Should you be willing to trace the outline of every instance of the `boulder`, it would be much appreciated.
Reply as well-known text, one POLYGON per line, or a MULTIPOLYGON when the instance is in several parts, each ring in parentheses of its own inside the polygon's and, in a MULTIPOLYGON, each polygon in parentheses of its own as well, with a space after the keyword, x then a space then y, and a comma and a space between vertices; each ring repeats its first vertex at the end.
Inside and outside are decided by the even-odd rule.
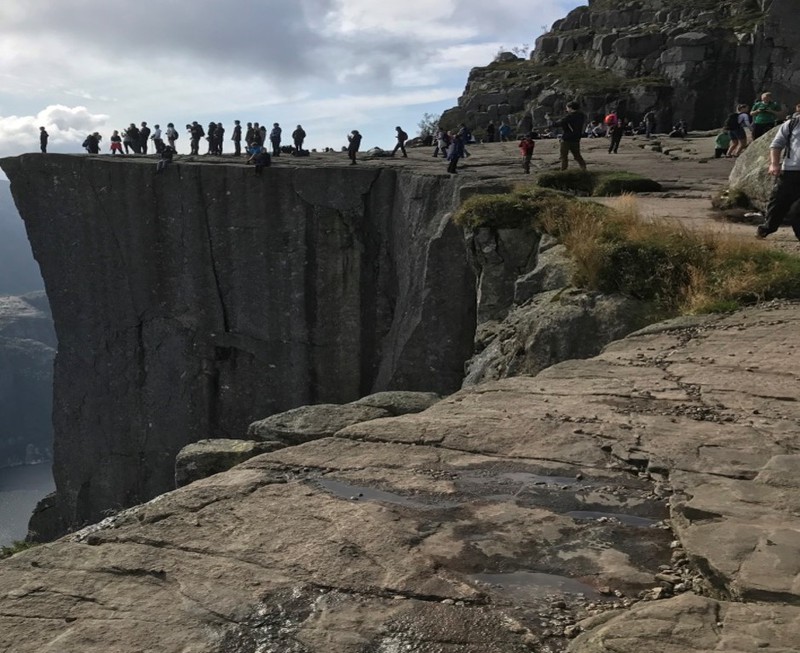
POLYGON ((344 404, 319 404, 296 408, 252 423, 247 430, 248 438, 267 441, 276 441, 286 445, 296 445, 331 436, 345 427, 362 422, 392 416, 390 410, 366 405, 344 404))
POLYGON ((765 211, 774 182, 773 178, 768 174, 769 156, 770 145, 779 127, 775 128, 754 141, 745 150, 737 159, 729 176, 730 188, 734 190, 738 190, 746 194, 752 205, 760 210, 765 211))
POLYGON ((179 487, 230 469, 254 456, 276 450, 286 445, 276 441, 266 441, 260 442, 249 440, 217 439, 206 439, 188 445, 179 452, 175 462, 175 486, 179 487))
POLYGON ((566 287, 570 284, 570 280, 574 269, 574 264, 568 255, 565 245, 557 245, 557 246, 545 249, 540 248, 537 264, 535 269, 518 277, 514 285, 514 304, 521 304, 529 300, 537 294, 566 287))
POLYGON ((422 412, 442 399, 437 393, 423 392, 401 391, 385 391, 365 396, 358 400, 350 403, 351 405, 364 406, 386 410, 393 415, 401 415, 422 412))

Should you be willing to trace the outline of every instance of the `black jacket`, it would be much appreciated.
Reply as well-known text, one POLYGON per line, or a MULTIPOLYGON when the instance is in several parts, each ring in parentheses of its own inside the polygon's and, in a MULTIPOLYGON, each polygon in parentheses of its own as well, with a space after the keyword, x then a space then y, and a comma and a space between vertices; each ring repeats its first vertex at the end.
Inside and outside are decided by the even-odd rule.
POLYGON ((553 123, 553 127, 559 127, 562 131, 562 139, 565 141, 578 142, 583 136, 586 119, 584 114, 579 111, 575 111, 568 114, 561 119, 553 123))

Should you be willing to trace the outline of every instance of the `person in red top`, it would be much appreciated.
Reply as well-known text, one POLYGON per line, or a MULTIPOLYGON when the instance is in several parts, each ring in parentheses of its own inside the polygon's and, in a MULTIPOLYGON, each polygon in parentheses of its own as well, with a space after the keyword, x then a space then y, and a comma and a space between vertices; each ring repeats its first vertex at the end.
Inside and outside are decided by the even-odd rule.
POLYGON ((535 145, 532 134, 528 134, 523 137, 519 144, 519 148, 523 159, 523 169, 526 174, 530 174, 530 167, 535 145))

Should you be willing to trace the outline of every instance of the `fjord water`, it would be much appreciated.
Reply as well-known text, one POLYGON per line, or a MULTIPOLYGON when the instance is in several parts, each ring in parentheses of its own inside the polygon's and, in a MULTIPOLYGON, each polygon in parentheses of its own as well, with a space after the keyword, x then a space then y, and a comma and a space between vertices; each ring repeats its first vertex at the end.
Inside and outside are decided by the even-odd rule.
POLYGON ((0 546, 6 546, 15 541, 24 539, 27 533, 28 521, 38 501, 55 490, 50 463, 0 468, 0 546))

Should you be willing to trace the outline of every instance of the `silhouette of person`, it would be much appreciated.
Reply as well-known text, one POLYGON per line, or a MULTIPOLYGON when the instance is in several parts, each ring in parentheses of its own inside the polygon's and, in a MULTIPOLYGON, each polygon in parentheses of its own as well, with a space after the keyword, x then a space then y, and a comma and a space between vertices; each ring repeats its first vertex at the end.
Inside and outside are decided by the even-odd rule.
POLYGON ((49 136, 44 126, 40 126, 40 145, 41 153, 46 153, 49 136))

